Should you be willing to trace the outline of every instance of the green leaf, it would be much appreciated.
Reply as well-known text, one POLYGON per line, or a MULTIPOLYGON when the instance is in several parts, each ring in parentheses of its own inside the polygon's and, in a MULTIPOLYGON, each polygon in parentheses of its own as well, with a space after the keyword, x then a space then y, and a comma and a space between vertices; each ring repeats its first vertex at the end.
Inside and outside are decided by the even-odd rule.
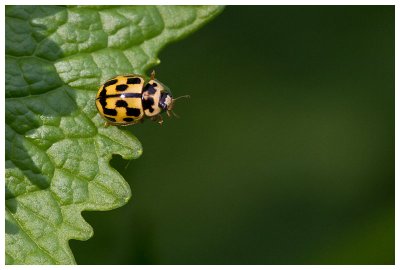
POLYGON ((223 8, 214 6, 138 6, 84 7, 32 6, 6 6, 6 204, 6 264, 71 264, 76 263, 67 242, 71 239, 86 240, 92 236, 93 230, 81 215, 81 211, 108 210, 124 205, 132 197, 129 186, 117 171, 110 167, 109 162, 113 154, 118 154, 127 159, 138 158, 142 152, 141 144, 133 135, 115 127, 104 128, 104 122, 98 114, 94 104, 94 99, 98 86, 107 79, 118 74, 135 73, 143 74, 151 67, 159 63, 157 53, 168 43, 181 39, 215 17, 223 8))

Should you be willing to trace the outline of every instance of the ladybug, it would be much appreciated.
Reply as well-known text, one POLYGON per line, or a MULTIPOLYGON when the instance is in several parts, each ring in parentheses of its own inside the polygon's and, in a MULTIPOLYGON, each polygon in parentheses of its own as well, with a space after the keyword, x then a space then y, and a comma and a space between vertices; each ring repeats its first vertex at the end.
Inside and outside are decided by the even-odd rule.
POLYGON ((126 126, 141 123, 146 117, 158 122, 161 125, 163 121, 161 113, 166 112, 169 117, 172 114, 177 117, 177 116, 172 110, 176 100, 183 97, 189 98, 189 96, 184 96, 174 99, 169 89, 155 78, 155 73, 153 70, 149 81, 145 80, 144 76, 134 74, 117 76, 107 81, 100 87, 96 96, 96 107, 102 117, 108 121, 105 124, 106 127, 111 125, 118 126, 126 126))

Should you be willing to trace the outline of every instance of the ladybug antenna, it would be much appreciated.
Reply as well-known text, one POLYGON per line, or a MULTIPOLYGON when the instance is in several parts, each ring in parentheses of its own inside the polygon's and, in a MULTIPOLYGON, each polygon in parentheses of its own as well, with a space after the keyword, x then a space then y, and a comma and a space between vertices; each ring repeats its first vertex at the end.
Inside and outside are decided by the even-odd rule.
POLYGON ((174 101, 174 102, 179 99, 184 98, 190 98, 190 95, 185 95, 183 96, 178 97, 172 100, 174 101))
POLYGON ((171 114, 177 118, 179 118, 181 117, 172 110, 167 110, 166 112, 169 118, 170 116, 171 118, 171 114))
POLYGON ((173 111, 171 111, 172 113, 176 118, 180 118, 180 116, 173 111))
POLYGON ((175 117, 179 118, 179 116, 175 113, 173 111, 174 105, 176 100, 183 98, 190 98, 190 95, 186 95, 178 97, 174 99, 173 98, 171 104, 169 105, 167 110, 167 114, 170 118, 171 114, 169 113, 172 112, 172 113, 175 117))
POLYGON ((155 78, 155 70, 153 70, 150 76, 150 80, 154 80, 155 78))

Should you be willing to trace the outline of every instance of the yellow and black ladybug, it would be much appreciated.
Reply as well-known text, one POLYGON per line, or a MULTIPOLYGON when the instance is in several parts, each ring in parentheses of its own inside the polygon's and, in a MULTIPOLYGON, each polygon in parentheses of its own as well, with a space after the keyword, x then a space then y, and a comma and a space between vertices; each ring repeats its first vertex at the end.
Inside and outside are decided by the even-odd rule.
MULTIPOLYGON (((106 126, 112 125, 123 126, 132 125, 141 122, 147 117, 162 124, 163 120, 161 114, 163 112, 167 112, 168 116, 172 114, 176 115, 172 110, 175 102, 178 98, 174 99, 171 93, 165 85, 155 79, 155 74, 154 70, 151 74, 150 80, 146 82, 144 76, 134 74, 128 75, 120 75, 105 82, 99 89, 96 98, 96 106, 101 116, 107 120, 106 126)), ((181 96, 185 98, 190 96, 181 96)))

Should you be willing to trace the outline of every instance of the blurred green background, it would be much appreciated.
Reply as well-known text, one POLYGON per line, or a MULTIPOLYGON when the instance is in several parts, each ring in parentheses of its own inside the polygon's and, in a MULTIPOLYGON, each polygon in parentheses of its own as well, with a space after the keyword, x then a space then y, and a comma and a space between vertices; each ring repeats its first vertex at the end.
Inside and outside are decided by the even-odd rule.
POLYGON ((164 49, 160 56, 162 63, 156 67, 157 77, 171 88, 175 96, 191 94, 191 101, 181 100, 175 106, 180 119, 166 119, 164 127, 148 121, 144 124, 126 128, 138 137, 144 148, 144 156, 129 163, 117 156, 111 161, 132 187, 133 199, 124 207, 108 212, 84 212, 84 218, 94 227, 94 237, 86 242, 70 241, 78 264, 394 264, 394 6, 229 6, 219 17, 191 36, 164 49))

